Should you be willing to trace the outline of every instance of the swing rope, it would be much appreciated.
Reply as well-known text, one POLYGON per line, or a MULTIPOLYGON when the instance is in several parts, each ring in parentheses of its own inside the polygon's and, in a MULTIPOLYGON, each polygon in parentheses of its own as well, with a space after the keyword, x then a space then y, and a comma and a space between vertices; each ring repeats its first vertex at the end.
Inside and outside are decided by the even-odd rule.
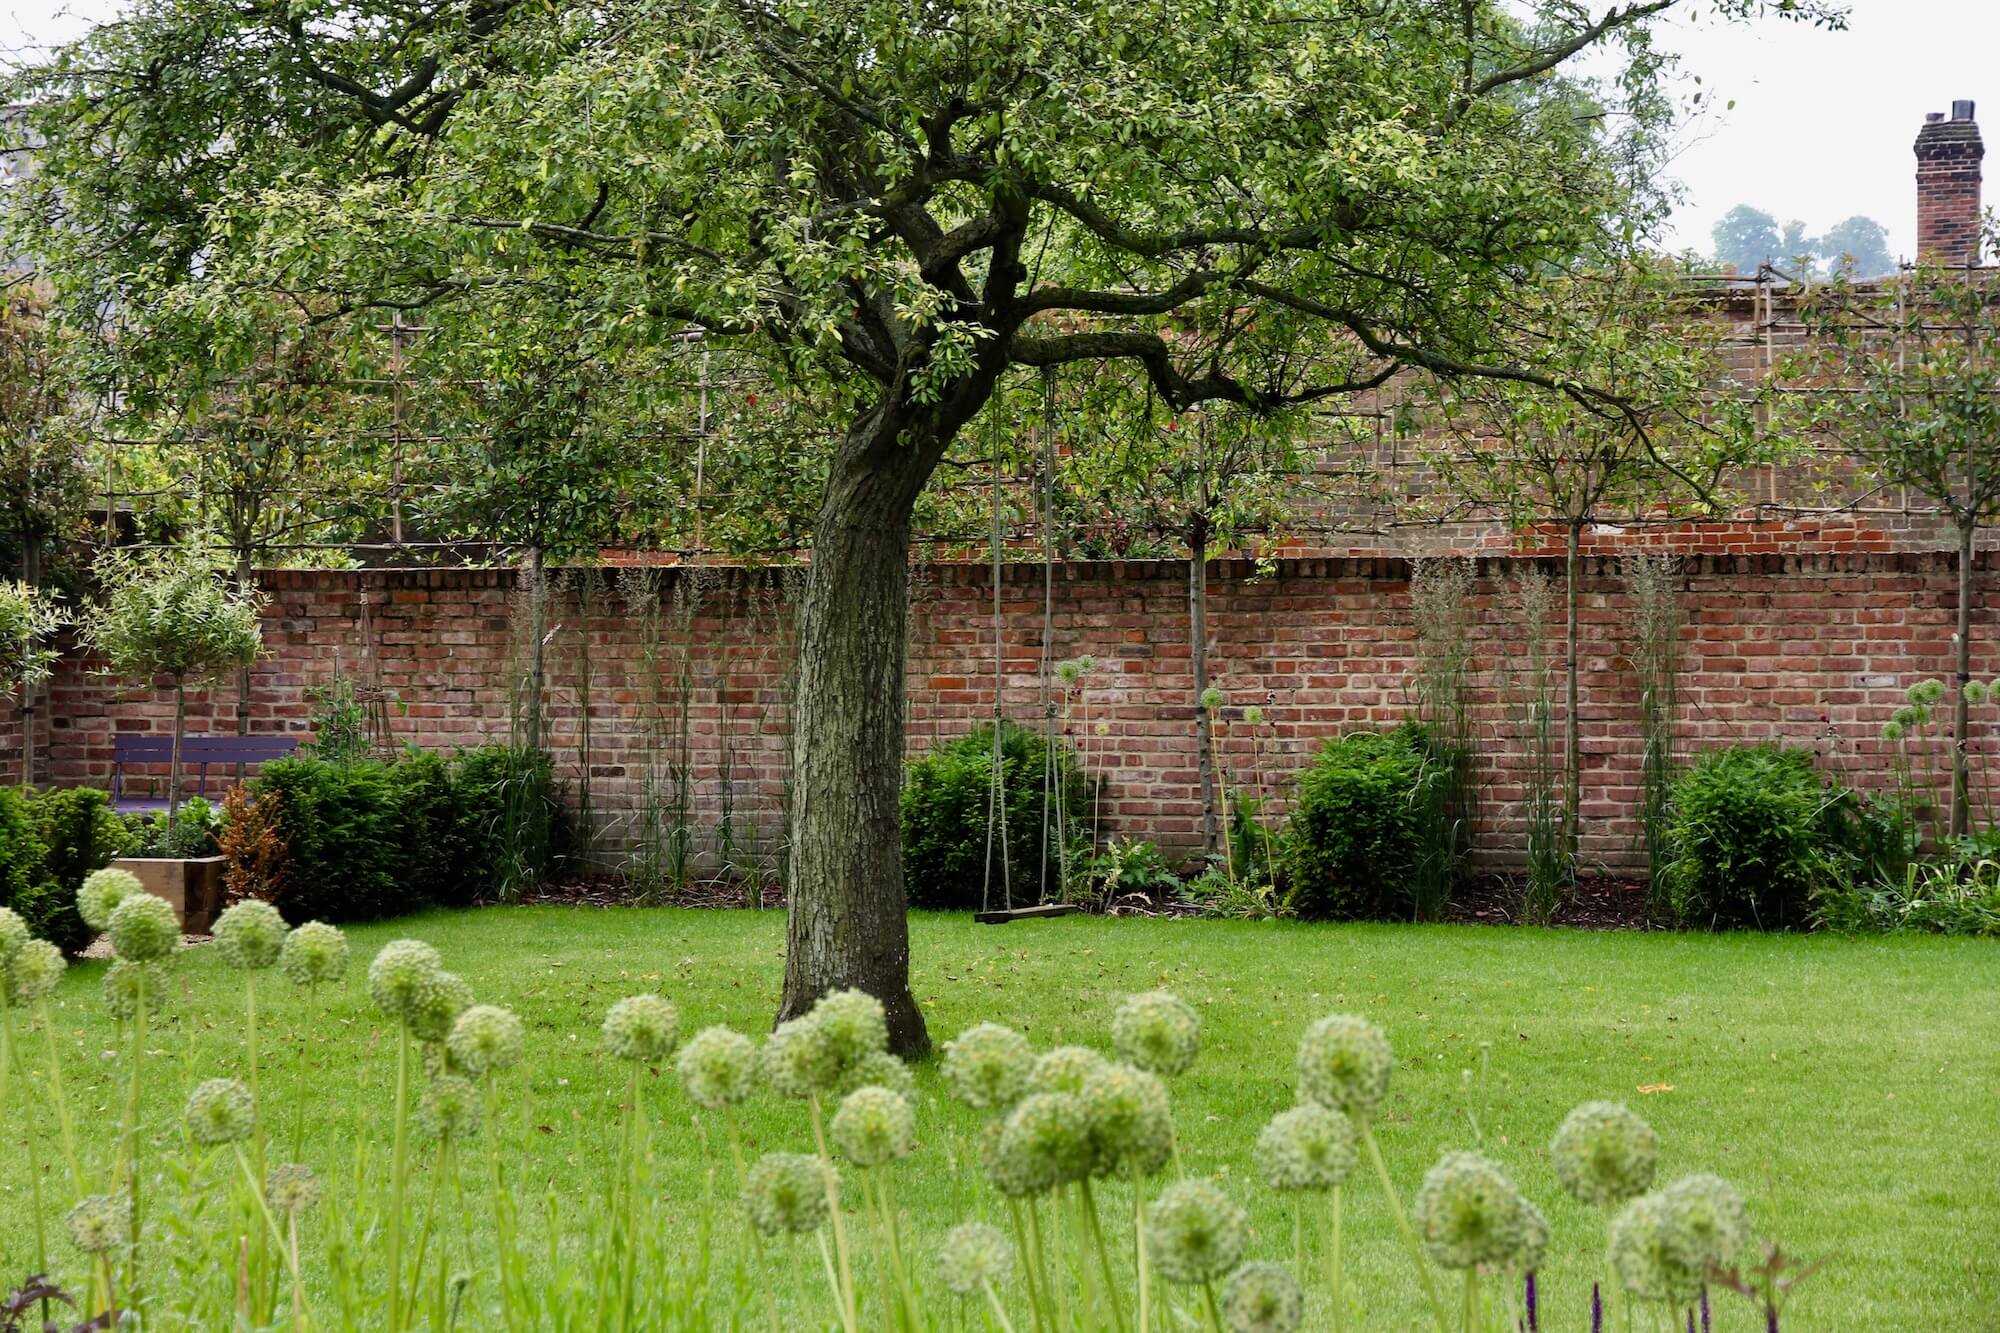
POLYGON ((1002 477, 999 450, 998 411, 989 424, 989 437, 992 450, 991 505, 991 559, 993 650, 993 745, 990 769, 986 848, 981 900, 982 912, 991 910, 990 898, 996 826, 997 822, 1004 910, 1012 911, 1011 876, 1008 858, 1002 748, 1004 675, 1002 598, 1001 594, 1003 527, 1002 502, 1002 477))

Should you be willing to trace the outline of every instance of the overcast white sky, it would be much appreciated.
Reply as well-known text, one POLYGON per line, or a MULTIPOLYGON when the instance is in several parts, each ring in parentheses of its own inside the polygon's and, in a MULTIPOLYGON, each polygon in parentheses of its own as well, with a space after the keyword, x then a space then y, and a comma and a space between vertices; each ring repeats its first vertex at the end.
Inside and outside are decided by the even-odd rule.
MULTIPOLYGON (((2000 139, 2000 0, 1850 0, 1851 24, 1846 32, 1826 33, 1771 19, 1748 25, 1676 24, 1669 42, 1716 96, 1716 109, 1686 127, 1673 170, 1688 186, 1688 199, 1676 218, 1671 247, 1708 248, 1711 223, 1738 203, 1752 204, 1784 220, 1798 218, 1814 233, 1856 213, 1874 217, 1889 229, 1891 251, 1905 255, 1914 248, 1913 140, 1926 111, 1947 111, 1953 98, 1975 99, 1992 138, 2000 139)), ((0 25, 0 47, 67 40, 117 10, 117 0, 16 0, 0 25)), ((1988 203, 2000 202, 2000 184, 1987 191, 1988 203)))

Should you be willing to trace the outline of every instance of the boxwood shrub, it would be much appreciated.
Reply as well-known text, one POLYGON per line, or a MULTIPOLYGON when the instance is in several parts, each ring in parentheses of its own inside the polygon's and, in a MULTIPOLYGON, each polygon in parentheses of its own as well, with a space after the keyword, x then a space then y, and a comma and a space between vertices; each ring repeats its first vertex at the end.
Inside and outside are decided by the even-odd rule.
POLYGON ((1457 842, 1450 835, 1448 808, 1452 779, 1451 765, 1422 726, 1407 724, 1385 733, 1357 733, 1325 743, 1302 776, 1281 849, 1287 887, 1285 904, 1303 919, 1411 919, 1433 915, 1442 907, 1443 887, 1454 874, 1457 842))
MULTIPOLYGON (((914 908, 979 910, 988 881, 987 829, 994 735, 991 724, 937 747, 909 765, 901 798, 902 856, 907 897, 914 908)), ((1062 891, 1061 859, 1051 810, 1044 862, 1044 829, 1046 740, 1035 730, 1007 722, 1001 732, 1001 764, 1005 796, 1007 872, 1015 905, 1037 902, 1045 882, 1056 895, 1062 891)), ((1078 770, 1072 751, 1058 742, 1056 761, 1060 795, 1071 829, 1083 829, 1090 815, 1090 783, 1078 770)), ((1002 901, 1001 849, 996 838, 991 860, 989 893, 996 908, 1002 901)))
POLYGON ((84 877, 128 849, 123 824, 111 813, 105 792, 86 788, 28 790, 0 787, 0 904, 18 912, 35 935, 50 941, 71 955, 83 949, 93 937, 75 910, 76 893, 84 877))
POLYGON ((1843 885, 1855 868, 1855 800, 1847 790, 1821 780, 1809 751, 1766 743, 1731 747, 1706 755, 1680 778, 1673 791, 1667 831, 1667 899, 1679 923, 1690 927, 1788 929, 1810 924, 1816 897, 1843 885))

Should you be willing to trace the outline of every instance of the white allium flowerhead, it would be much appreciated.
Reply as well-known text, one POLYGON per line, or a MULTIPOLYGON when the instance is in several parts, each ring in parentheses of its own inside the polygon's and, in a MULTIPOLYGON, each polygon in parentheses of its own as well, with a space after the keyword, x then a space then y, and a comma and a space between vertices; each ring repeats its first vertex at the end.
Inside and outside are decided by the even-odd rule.
POLYGON ((106 930, 116 955, 121 959, 138 963, 158 962, 172 955, 181 943, 181 925, 173 907, 165 899, 143 892, 125 897, 112 912, 106 930))
POLYGON ((204 1081, 193 1089, 184 1105, 183 1122, 191 1138, 202 1146, 212 1147, 243 1141, 255 1132, 256 1113, 250 1090, 239 1079, 217 1078, 204 1081))
POLYGON ((831 1090, 831 1096, 842 1097, 862 1087, 885 1088, 906 1098, 915 1106, 916 1089, 914 1074, 906 1063, 886 1051, 876 1051, 845 1065, 831 1090))
POLYGON ((1551 1145, 1551 1156, 1558 1179, 1577 1201, 1593 1206, 1613 1205, 1646 1192, 1653 1184, 1659 1149, 1655 1132, 1644 1119, 1619 1102, 1595 1101, 1579 1105, 1565 1118, 1551 1145))
POLYGON ((459 1014, 446 1040, 446 1045, 455 1064, 474 1078, 503 1071, 518 1063, 523 1053, 524 1029, 520 1019, 511 1010, 495 1005, 473 1005, 459 1014))
POLYGON ((1014 1256, 1012 1245, 1004 1234, 992 1226, 977 1222, 966 1222, 953 1227, 942 1240, 937 1255, 938 1272, 946 1287, 957 1295, 968 1296, 1004 1282, 1011 1271, 1014 1256))
POLYGON ((1278 1113, 1260 1134, 1254 1153, 1259 1173, 1270 1188, 1282 1191, 1323 1191, 1342 1184, 1356 1164, 1355 1130, 1345 1113, 1314 1103, 1307 1103, 1278 1113))
POLYGON ((1205 1180, 1191 1179, 1177 1182, 1163 1189, 1149 1210, 1147 1224, 1147 1250, 1160 1275, 1173 1282, 1196 1284, 1212 1281, 1233 1269, 1240 1260, 1247 1241, 1248 1215, 1215 1185, 1205 1180))
POLYGON ((65 1224, 73 1244, 84 1253, 101 1254, 125 1243, 130 1232, 131 1216, 129 1195, 121 1193, 88 1196, 79 1201, 66 1216, 65 1224))
POLYGON ((331 984, 340 980, 346 972, 349 956, 349 946, 344 933, 336 927, 322 922, 310 921, 292 930, 286 937, 281 949, 280 966, 287 978, 297 985, 309 987, 331 984))
POLYGON ((114 961, 103 977, 102 992, 106 1010, 115 1021, 128 1021, 136 1015, 142 992, 149 1012, 157 1013, 163 1008, 165 997, 164 975, 157 964, 135 963, 122 959, 114 961))
POLYGON ((1988 703, 1992 697, 1989 686, 1984 682, 1973 680, 1966 683, 1963 687, 1963 693, 1968 706, 1981 707, 1988 703))
POLYGON ((1612 1218, 1608 1230, 1607 1258, 1626 1291, 1637 1299, 1685 1304, 1699 1294, 1703 1275, 1682 1265, 1669 1251, 1666 1242, 1665 1210, 1660 1193, 1650 1193, 1631 1200, 1612 1218))
POLYGON ((1448 1152, 1425 1175, 1411 1214, 1417 1231, 1433 1261, 1446 1269, 1510 1266, 1526 1249, 1528 1222, 1524 1199, 1502 1169, 1482 1153, 1448 1152))
POLYGON ((1546 1217, 1536 1205, 1524 1197, 1522 1201, 1523 1215, 1522 1236, 1516 1253, 1505 1266, 1527 1274, 1540 1268, 1552 1238, 1552 1228, 1546 1217))
POLYGON ((781 1023, 767 1040, 762 1051, 761 1063, 766 1079, 780 1095, 801 1099, 831 1090, 841 1074, 841 1068, 833 1044, 824 1037, 815 1018, 811 1014, 781 1023))
POLYGON ((92 930, 102 932, 108 928, 112 913, 125 898, 143 892, 142 886, 135 875, 124 869, 108 867, 93 872, 84 879, 77 894, 78 913, 92 930))
POLYGON ((1191 1007, 1170 991, 1157 990, 1128 997, 1114 1013, 1111 1028, 1114 1048, 1122 1059, 1137 1068, 1168 1077, 1180 1075, 1192 1065, 1200 1049, 1200 1019, 1191 1007))
POLYGON ((46 940, 31 939, 22 946, 9 963, 0 967, 0 1004, 17 1007, 31 1007, 51 994, 64 974, 67 964, 59 948, 46 940))
POLYGON ((1070 1045, 1052 1048, 1036 1059, 1030 1075, 1029 1086, 1031 1092, 1077 1094, 1089 1077, 1104 1068, 1108 1062, 1099 1052, 1086 1047, 1070 1045))
POLYGON ((885 1010, 879 999, 860 990, 850 989, 831 992, 820 999, 810 1014, 821 1039, 830 1048, 833 1059, 843 1067, 855 1063, 872 1054, 887 1052, 888 1035, 885 1010))
POLYGON ((1219 687, 1209 686, 1200 693, 1199 701, 1201 706, 1205 711, 1213 712, 1223 707, 1225 700, 1224 694, 1219 687))
POLYGON ((725 1026, 716 1025, 702 1029, 681 1047, 677 1062, 677 1073, 690 1100, 707 1110, 717 1110, 738 1105, 748 1099, 755 1089, 758 1051, 750 1038, 725 1026))
POLYGON ((677 1010, 671 1002, 656 994, 642 994, 625 998, 613 1005, 603 1022, 602 1033, 606 1050, 617 1058, 656 1064, 670 1056, 678 1043, 679 1019, 677 1010))
POLYGON ((11 908, 0 907, 0 973, 4 971, 33 936, 25 920, 11 908))
POLYGON ((976 1109, 998 1111, 1009 1107, 1026 1092, 1034 1061, 1033 1051, 1025 1036, 1013 1029, 991 1022, 976 1024, 945 1045, 940 1072, 955 1097, 976 1109))
POLYGON ((1261 725, 1265 719, 1265 713, 1263 707, 1256 705, 1250 705, 1243 710, 1243 721, 1252 727, 1261 725))
POLYGON ((427 1084, 417 1107, 417 1123, 426 1134, 435 1139, 458 1139, 468 1137, 478 1131, 481 1113, 478 1089, 468 1080, 457 1075, 445 1074, 432 1078, 427 1084))
POLYGON ((1161 1169, 1172 1155, 1173 1137, 1170 1096, 1162 1079, 1150 1072, 1124 1064, 1107 1064, 1087 1078, 1080 1093, 1076 1094, 1085 1115, 1095 1158, 1094 1170, 1105 1173, 1150 1174, 1161 1169))
POLYGON ((844 1098, 828 1126, 833 1141, 850 1160, 863 1169, 880 1166, 909 1155, 915 1148, 915 1116, 911 1101, 903 1094, 883 1087, 872 1086, 859 1088, 844 1098))
POLYGON ((427 1043, 445 1043, 458 1017, 472 1004, 473 994, 470 985, 456 974, 441 969, 436 975, 432 986, 408 1012, 405 1020, 414 1039, 427 1043))
POLYGON ((1298 1093, 1301 1100, 1316 1103, 1358 1117, 1370 1115, 1386 1094, 1394 1062, 1393 1053, 1385 1033, 1375 1024, 1356 1015, 1336 1014, 1317 1020, 1302 1036, 1297 1055, 1298 1093))
POLYGON ((218 951, 228 965, 245 970, 269 969, 279 961, 286 938, 286 925, 280 913, 269 903, 254 899, 247 899, 231 905, 216 919, 211 932, 218 951))
POLYGON ((1663 1244, 1676 1264, 1705 1278, 1712 1269, 1732 1266, 1749 1237, 1748 1213, 1742 1195, 1728 1181, 1711 1174, 1695 1174, 1678 1179, 1661 1190, 1663 1244))
POLYGON ((1298 1282, 1284 1266, 1267 1260, 1242 1264, 1232 1272, 1223 1287, 1221 1303, 1222 1322, 1227 1333, 1294 1333, 1303 1323, 1304 1299, 1298 1282))
POLYGON ((315 1172, 308 1166, 296 1163, 274 1165, 266 1175, 265 1198, 273 1212, 282 1215, 297 1215, 311 1210, 319 1202, 320 1184, 315 1172))
POLYGON ((821 1164, 815 1156, 793 1153, 768 1153, 750 1167, 743 1186, 746 1207, 753 1224, 765 1234, 804 1234, 815 1230, 826 1220, 828 1205, 821 1164))
POLYGON ((1078 1096, 1065 1093, 1033 1093, 1018 1102, 1004 1119, 988 1168, 995 1187, 1010 1197, 1020 1197, 1086 1178, 1095 1164, 1095 1150, 1087 1117, 1078 1096))
POLYGON ((378 953, 369 968, 368 983, 371 1000, 383 1014, 407 1025, 431 999, 443 970, 440 957, 433 947, 423 941, 405 939, 388 942, 378 953))
POLYGON ((1066 686, 1074 686, 1081 678, 1084 673, 1083 664, 1073 659, 1058 662, 1056 669, 1056 674, 1059 681, 1066 686))

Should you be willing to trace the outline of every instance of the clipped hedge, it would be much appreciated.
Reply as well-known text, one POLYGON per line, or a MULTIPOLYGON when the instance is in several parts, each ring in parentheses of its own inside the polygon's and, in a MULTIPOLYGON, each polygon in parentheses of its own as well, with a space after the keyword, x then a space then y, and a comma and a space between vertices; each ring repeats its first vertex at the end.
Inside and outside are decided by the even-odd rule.
POLYGON ((1438 880, 1449 875, 1454 846, 1447 820, 1453 770, 1422 726, 1408 724, 1386 733, 1357 733, 1327 742, 1301 777, 1280 853, 1287 883, 1286 905, 1302 919, 1411 919, 1426 913, 1423 905, 1439 901, 1438 880))
POLYGON ((75 909, 76 893, 84 877, 128 849, 124 825, 111 813, 107 795, 89 788, 30 790, 0 787, 0 904, 18 912, 34 935, 51 941, 68 954, 79 952, 93 937, 75 909))
MULTIPOLYGON (((991 723, 938 747, 909 764, 901 797, 902 860, 908 901, 912 907, 951 910, 978 910, 985 892, 998 907, 1002 897, 1001 845, 996 837, 988 867, 988 820, 994 737, 991 723)), ((1046 741, 1042 733, 1008 722, 1001 732, 1001 764, 1006 813, 1006 872, 1016 906, 1037 901, 1045 882, 1056 895, 1062 892, 1061 859, 1052 810, 1045 850, 1044 832, 1046 741)), ((1057 744, 1058 795, 1072 829, 1085 828, 1089 817, 1090 784, 1078 769, 1071 750, 1057 744)))
POLYGON ((1680 924, 1701 928, 1791 929, 1810 925, 1816 897, 1845 885, 1855 867, 1855 803, 1851 793, 1820 778, 1810 751, 1767 743, 1731 747, 1708 754, 1683 775, 1673 789, 1666 839, 1669 860, 1665 869, 1668 901, 1680 924))

